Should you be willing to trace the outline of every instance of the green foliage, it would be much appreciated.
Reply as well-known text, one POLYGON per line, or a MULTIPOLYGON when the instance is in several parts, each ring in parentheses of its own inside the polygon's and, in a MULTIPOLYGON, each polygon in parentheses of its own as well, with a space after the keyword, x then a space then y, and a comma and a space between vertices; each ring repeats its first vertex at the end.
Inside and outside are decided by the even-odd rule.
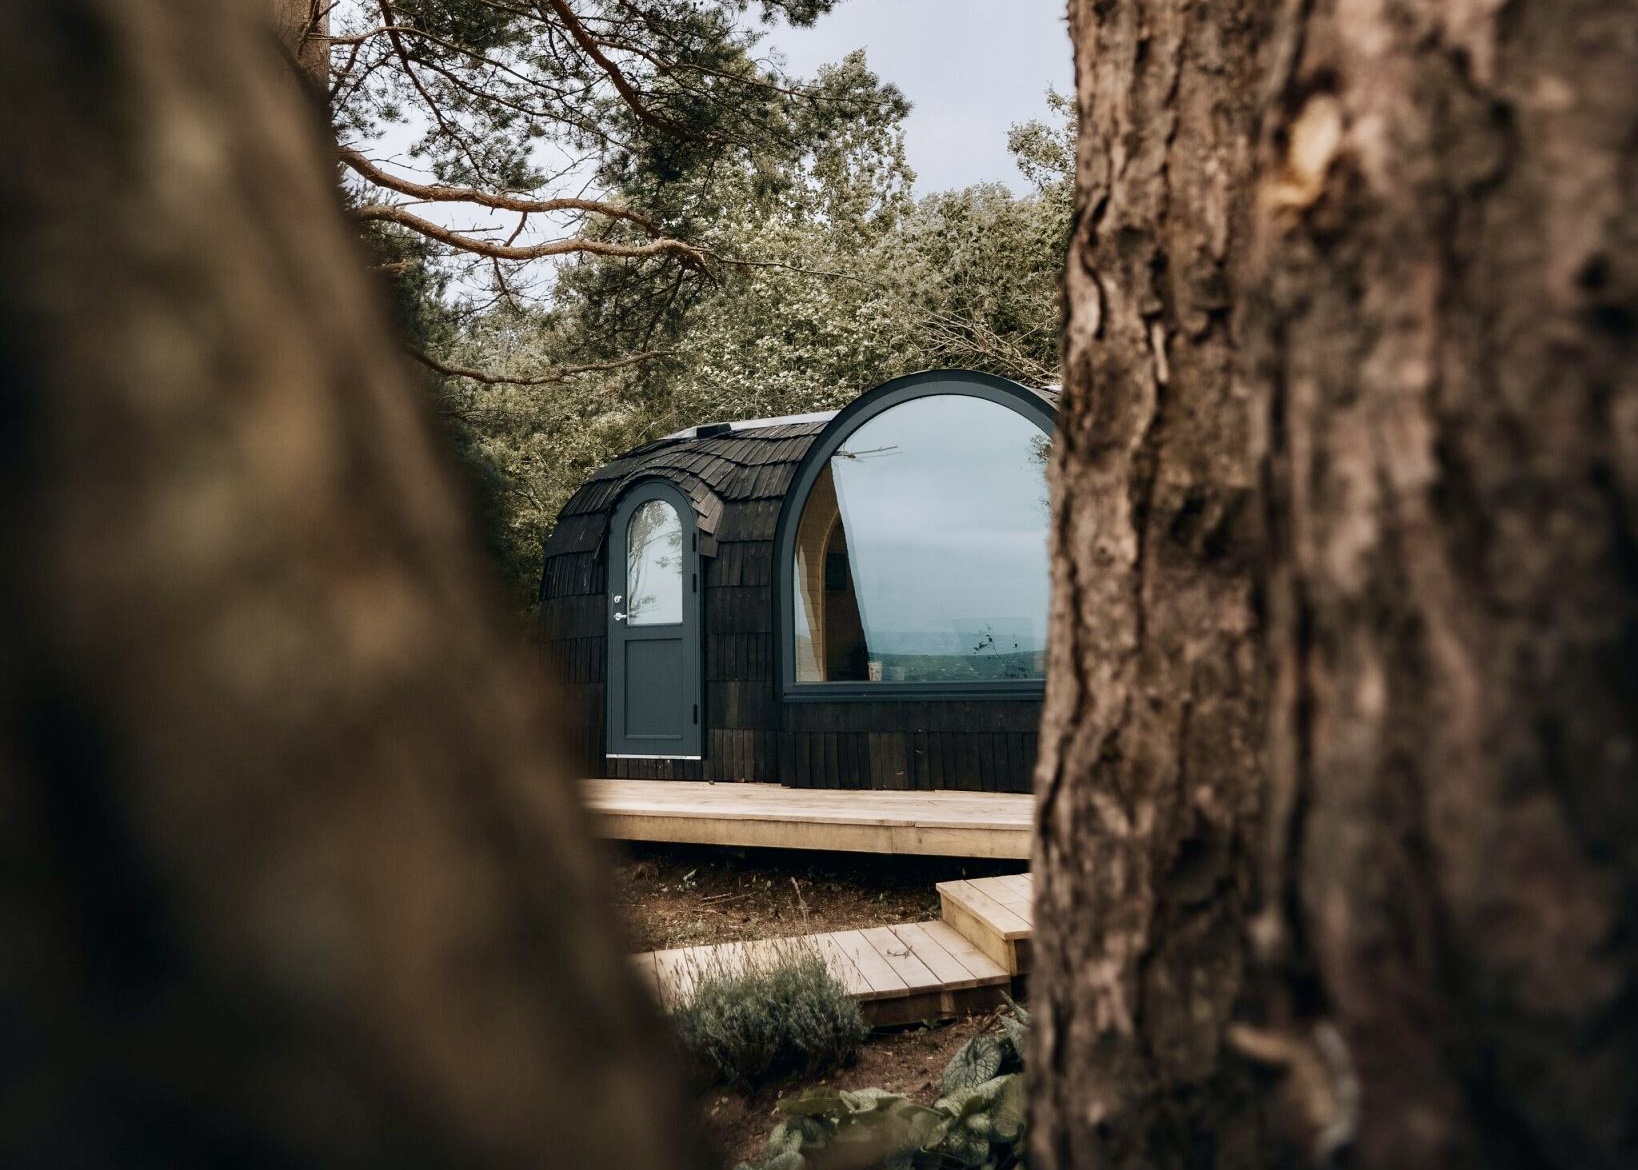
MULTIPOLYGON (((1067 124, 1015 127, 1012 146, 1038 190, 1019 197, 996 183, 912 200, 899 119, 889 110, 811 131, 818 144, 802 156, 748 149, 691 178, 693 207, 713 209, 700 234, 717 255, 747 260, 657 284, 658 261, 586 259, 565 267, 550 309, 498 308, 467 322, 452 350, 457 362, 527 377, 567 365, 656 353, 652 359, 537 386, 451 382, 446 397, 504 483, 503 525, 495 543, 505 548, 520 609, 530 603, 540 552, 557 512, 589 471, 629 446, 697 423, 835 408, 889 377, 937 366, 974 368, 1040 386, 1057 380, 1057 284, 1069 230, 1070 188, 1069 164, 1067 124)), ((868 92, 875 83, 859 54, 822 73, 814 85, 843 94, 868 92)), ((1069 105, 1051 94, 1047 102, 1066 119, 1069 105)))
POLYGON ((929 1107, 876 1088, 848 1091, 818 1089, 779 1104, 786 1117, 769 1136, 768 1156, 760 1165, 742 1164, 737 1170, 824 1170, 828 1167, 879 1167, 883 1170, 930 1170, 961 1167, 977 1170, 1008 1170, 1022 1165, 1027 1106, 1022 1070, 1022 1053, 1028 1013, 1009 1000, 1010 1014, 1003 1017, 1000 1032, 974 1037, 957 1052, 944 1070, 941 1097, 929 1107))
MULTIPOLYGON (((778 171, 847 132, 854 121, 897 120, 907 108, 902 96, 864 71, 816 84, 789 75, 757 48, 761 34, 744 18, 751 5, 740 0, 578 0, 573 4, 497 4, 491 0, 343 0, 333 11, 331 116, 341 144, 368 157, 406 162, 447 189, 435 198, 460 209, 457 224, 482 223, 487 199, 604 198, 601 207, 538 213, 530 228, 548 239, 643 240, 665 235, 691 241, 718 216, 710 200, 711 176, 724 167, 778 171)), ((442 239, 437 257, 477 279, 492 277, 509 292, 533 279, 550 288, 550 271, 518 276, 525 259, 486 253, 442 239)), ((763 23, 809 24, 835 0, 773 0, 756 5, 763 23)), ((417 196, 343 156, 356 191, 417 196)), ((461 233, 468 242, 496 244, 513 235, 511 215, 461 233)), ((642 267, 662 287, 691 261, 675 251, 642 267)))
POLYGON ((573 4, 508 5, 485 0, 349 0, 334 9, 331 104, 346 184, 411 350, 482 376, 428 377, 436 406, 479 505, 488 542, 520 611, 533 607, 541 545, 559 508, 588 471, 625 447, 695 423, 838 407, 875 382, 928 366, 967 366, 1042 385, 1056 377, 1057 285, 1069 223, 1069 101, 1049 93, 1053 117, 1014 128, 1008 142, 1035 192, 1019 198, 996 184, 914 200, 902 142, 907 101, 855 52, 809 79, 793 77, 760 44, 755 20, 809 24, 836 0, 578 0, 573 4), (519 209, 562 196, 592 200, 554 211, 519 209), (444 187, 432 193, 398 168, 406 163, 444 187), (566 248, 549 261, 526 258, 534 245, 566 248))
POLYGON ((685 1057, 704 1079, 748 1090, 792 1075, 813 1076, 849 1061, 868 1032, 855 1000, 829 971, 820 955, 797 940, 793 940, 743 967, 709 967, 697 972, 689 1002, 672 1011, 672 1020, 685 1057))

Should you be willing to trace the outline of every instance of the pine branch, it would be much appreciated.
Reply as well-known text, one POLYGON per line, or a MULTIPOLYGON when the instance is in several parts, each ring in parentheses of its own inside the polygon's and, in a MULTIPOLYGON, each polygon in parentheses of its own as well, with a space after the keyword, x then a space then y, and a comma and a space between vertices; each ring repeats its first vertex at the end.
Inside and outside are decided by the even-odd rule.
POLYGON ((338 153, 343 163, 362 177, 377 186, 423 201, 471 203, 494 209, 528 213, 587 212, 625 220, 636 224, 654 236, 662 231, 652 220, 635 211, 612 202, 579 198, 534 199, 468 187, 456 187, 443 184, 422 184, 386 171, 357 150, 343 146, 338 153))
POLYGON ((571 254, 589 254, 620 258, 644 258, 662 255, 674 255, 687 265, 703 268, 714 257, 709 251, 676 239, 664 237, 639 244, 624 244, 581 237, 571 237, 534 245, 509 245, 496 243, 442 226, 394 205, 371 204, 355 209, 354 214, 360 219, 393 223, 459 250, 493 259, 524 261, 571 254))
POLYGON ((654 358, 673 354, 673 350, 649 350, 604 362, 560 366, 538 375, 510 376, 445 362, 419 349, 411 347, 406 352, 416 361, 443 376, 461 378, 487 385, 505 385, 532 386, 564 383, 575 376, 588 373, 607 372, 643 363, 654 358))

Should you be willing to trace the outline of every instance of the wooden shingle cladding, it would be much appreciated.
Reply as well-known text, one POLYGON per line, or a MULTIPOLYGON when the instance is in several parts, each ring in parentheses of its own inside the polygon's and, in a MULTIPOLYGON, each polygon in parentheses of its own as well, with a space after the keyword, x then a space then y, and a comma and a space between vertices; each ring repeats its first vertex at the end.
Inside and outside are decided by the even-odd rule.
POLYGON ((773 674, 772 537, 795 466, 824 426, 822 421, 774 425, 709 437, 662 440, 632 451, 598 470, 565 506, 546 548, 541 593, 543 637, 580 733, 575 759, 584 774, 626 778, 776 781, 780 716, 773 674), (693 502, 700 535, 701 602, 704 643, 703 761, 605 758, 609 520, 622 494, 641 481, 657 478, 675 485, 693 502))
POLYGON ((780 514, 798 464, 827 424, 803 421, 764 426, 712 436, 665 439, 634 450, 598 470, 567 503, 546 546, 540 597, 543 640, 578 733, 574 760, 584 775, 616 778, 775 782, 795 787, 1028 792, 1035 756, 1040 699, 781 701, 775 666, 774 540, 780 514), (622 759, 605 757, 609 520, 624 492, 653 477, 672 483, 694 503, 700 538, 703 663, 703 760, 622 759))

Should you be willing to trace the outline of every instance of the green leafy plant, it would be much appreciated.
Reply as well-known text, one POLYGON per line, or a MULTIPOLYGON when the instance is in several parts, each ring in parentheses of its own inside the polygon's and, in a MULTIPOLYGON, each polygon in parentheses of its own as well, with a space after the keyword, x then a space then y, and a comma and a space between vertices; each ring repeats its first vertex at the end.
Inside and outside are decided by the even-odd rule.
POLYGON ((791 1075, 813 1076, 850 1060, 869 1031, 856 1001, 827 968, 821 956, 802 939, 790 939, 768 946, 730 964, 710 961, 694 974, 692 991, 686 1002, 672 1011, 672 1020, 685 1057, 704 1080, 748 1090, 791 1075))
POLYGON ((873 1087, 849 1092, 819 1088, 779 1104, 786 1117, 769 1136, 768 1157, 759 1164, 743 1163, 735 1170, 863 1170, 868 1167, 890 1170, 1011 1170, 1022 1165, 1027 1116, 1021 1058, 1028 1021, 1028 1012, 1009 1000, 1009 1013, 1001 1018, 999 1031, 971 1038, 954 1056, 943 1071, 940 1097, 930 1107, 873 1087))

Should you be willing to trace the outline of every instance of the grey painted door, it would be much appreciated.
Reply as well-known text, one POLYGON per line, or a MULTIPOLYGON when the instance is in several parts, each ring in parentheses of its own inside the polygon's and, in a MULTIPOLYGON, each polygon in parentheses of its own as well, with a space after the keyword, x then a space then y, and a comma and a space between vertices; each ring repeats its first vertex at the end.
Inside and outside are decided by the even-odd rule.
POLYGON ((698 537, 692 504, 671 485, 655 482, 639 485, 624 498, 611 519, 609 577, 608 755, 615 757, 700 758, 700 651, 698 537))

